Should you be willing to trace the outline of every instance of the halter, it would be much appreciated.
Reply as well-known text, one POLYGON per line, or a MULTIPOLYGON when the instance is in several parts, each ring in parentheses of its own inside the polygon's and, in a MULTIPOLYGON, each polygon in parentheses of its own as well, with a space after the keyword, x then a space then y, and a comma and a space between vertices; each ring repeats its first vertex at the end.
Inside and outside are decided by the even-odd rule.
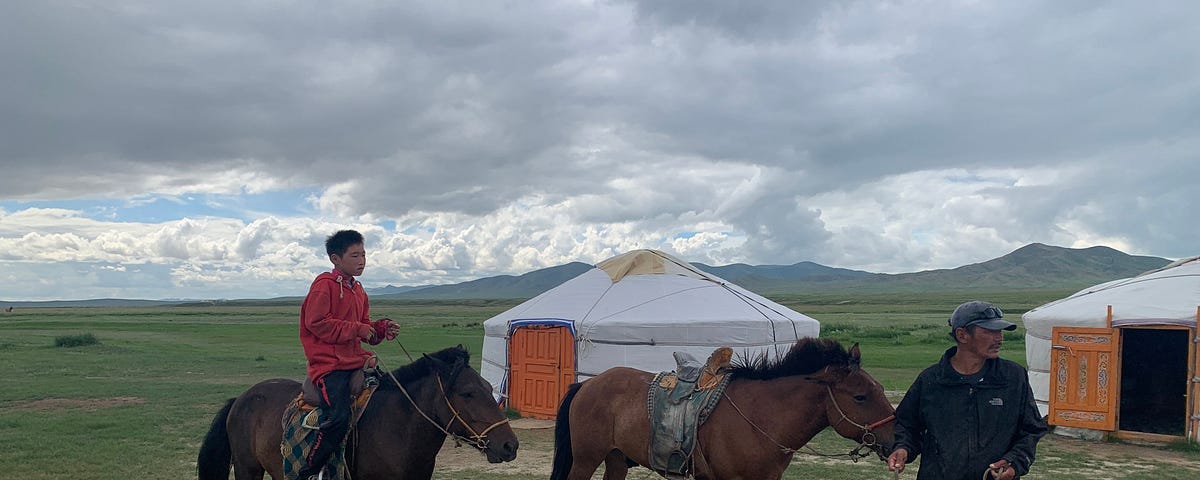
POLYGON ((482 431, 477 433, 463 417, 459 413, 451 403, 449 397, 446 393, 443 384, 439 376, 435 374, 439 390, 449 409, 453 413, 453 417, 442 430, 448 432, 449 427, 457 420, 472 434, 470 438, 462 437, 454 434, 455 440, 462 439, 476 448, 482 450, 486 449, 488 445, 487 434, 494 429, 502 425, 509 423, 509 419, 505 418, 492 424, 482 431))
POLYGON ((858 456, 854 460, 868 456, 870 453, 862 453, 861 449, 865 448, 873 450, 877 445, 877 438, 873 430, 893 421, 896 419, 894 412, 888 416, 876 422, 866 425, 859 424, 850 419, 841 408, 833 394, 831 386, 826 385, 827 391, 831 402, 841 417, 832 427, 836 430, 837 425, 838 426, 845 421, 857 427, 861 430, 858 446, 848 454, 852 456, 858 456))
POLYGON ((487 434, 494 429, 510 422, 507 418, 494 423, 481 432, 476 432, 451 403, 439 375, 434 371, 433 375, 436 379, 440 394, 446 403, 453 416, 443 427, 423 411, 404 386, 399 382, 391 371, 383 368, 393 382, 410 402, 418 413, 429 423, 448 436, 454 439, 457 448, 464 442, 481 451, 485 451, 488 446, 487 434), (471 433, 471 437, 466 437, 453 433, 448 428, 457 420, 471 433))

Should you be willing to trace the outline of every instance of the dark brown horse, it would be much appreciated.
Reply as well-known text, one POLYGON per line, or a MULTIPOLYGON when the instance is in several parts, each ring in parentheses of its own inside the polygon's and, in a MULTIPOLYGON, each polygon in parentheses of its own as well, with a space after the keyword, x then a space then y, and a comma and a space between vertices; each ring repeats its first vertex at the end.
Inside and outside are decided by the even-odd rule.
MULTIPOLYGON (((860 353, 857 343, 847 352, 837 341, 805 338, 796 343, 786 356, 774 361, 762 357, 738 361, 724 397, 698 431, 692 471, 697 480, 780 479, 795 451, 829 425, 840 435, 860 443, 859 450, 867 447, 883 459, 893 444, 893 410, 880 384, 860 368, 860 353)), ((648 464, 650 429, 647 407, 647 393, 654 374, 618 366, 580 384, 572 385, 559 408, 555 436, 555 453, 551 480, 589 480, 602 461, 605 466, 604 480, 624 479, 630 466, 648 464)))
MULTIPOLYGON (((459 345, 423 357, 384 376, 350 438, 346 456, 351 477, 357 480, 386 479, 431 479, 434 468, 435 458, 449 433, 476 447, 493 463, 513 460, 517 454, 518 440, 491 394, 492 388, 469 364, 469 353, 459 345)), ((261 382, 227 403, 214 419, 200 450, 197 464, 200 480, 227 480, 232 465, 236 480, 261 480, 265 471, 275 479, 285 479, 280 446, 282 434, 281 418, 286 407, 300 392, 301 384, 285 378, 261 382)))

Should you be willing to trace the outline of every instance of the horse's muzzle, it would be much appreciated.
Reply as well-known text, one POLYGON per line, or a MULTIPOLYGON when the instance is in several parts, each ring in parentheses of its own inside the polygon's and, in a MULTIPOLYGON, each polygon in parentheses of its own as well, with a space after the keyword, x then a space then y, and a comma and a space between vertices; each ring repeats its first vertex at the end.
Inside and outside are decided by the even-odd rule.
POLYGON ((490 447, 483 451, 489 463, 500 463, 512 461, 516 458, 518 447, 518 441, 514 439, 511 441, 506 441, 498 445, 488 446, 490 447))

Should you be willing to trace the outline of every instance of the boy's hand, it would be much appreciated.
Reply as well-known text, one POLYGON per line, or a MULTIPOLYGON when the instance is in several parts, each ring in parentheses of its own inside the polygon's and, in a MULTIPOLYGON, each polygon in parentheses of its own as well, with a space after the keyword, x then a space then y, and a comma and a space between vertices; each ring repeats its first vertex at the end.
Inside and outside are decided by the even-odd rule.
POLYGON ((398 335, 400 328, 398 324, 394 321, 388 318, 380 319, 385 322, 385 334, 384 336, 386 340, 394 340, 398 335))
POLYGON ((372 342, 376 339, 376 334, 374 330, 368 326, 365 328, 361 329, 359 335, 360 340, 366 342, 372 342))

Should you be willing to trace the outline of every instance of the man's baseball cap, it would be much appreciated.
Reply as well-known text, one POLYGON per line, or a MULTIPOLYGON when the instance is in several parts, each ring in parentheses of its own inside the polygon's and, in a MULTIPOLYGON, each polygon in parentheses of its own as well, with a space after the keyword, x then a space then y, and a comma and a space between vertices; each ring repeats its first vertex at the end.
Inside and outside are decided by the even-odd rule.
POLYGON ((1003 314, 1001 310, 990 303, 981 301, 970 301, 960 305, 954 310, 948 322, 951 329, 951 337, 956 329, 976 325, 991 330, 1016 330, 1016 325, 1003 319, 1003 314))

